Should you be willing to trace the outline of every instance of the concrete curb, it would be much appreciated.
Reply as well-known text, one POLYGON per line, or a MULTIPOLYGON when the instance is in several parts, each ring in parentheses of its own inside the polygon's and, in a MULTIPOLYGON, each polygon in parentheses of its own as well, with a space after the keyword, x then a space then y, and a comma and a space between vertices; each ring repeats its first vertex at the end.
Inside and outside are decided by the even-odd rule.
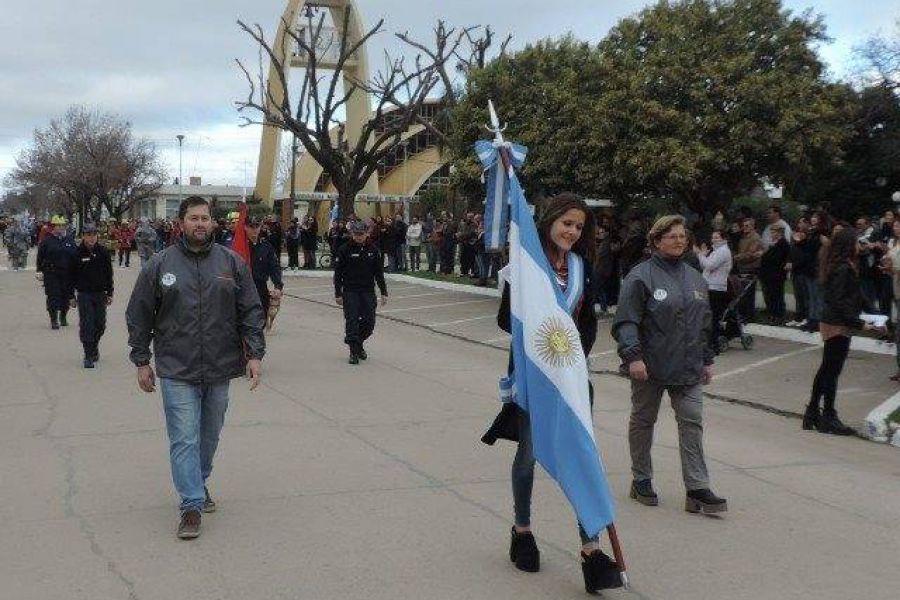
POLYGON ((900 407, 900 393, 898 393, 888 399, 869 413, 864 422, 864 427, 863 436, 874 442, 888 443, 896 447, 900 447, 900 430, 888 422, 888 417, 900 407))

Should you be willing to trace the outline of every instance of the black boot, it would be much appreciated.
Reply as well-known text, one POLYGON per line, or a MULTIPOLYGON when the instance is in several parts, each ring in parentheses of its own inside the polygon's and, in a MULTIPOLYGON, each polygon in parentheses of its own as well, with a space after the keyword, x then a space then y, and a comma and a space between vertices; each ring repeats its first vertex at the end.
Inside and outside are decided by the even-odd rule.
POLYGON ((845 436, 855 435, 856 431, 852 428, 842 423, 834 411, 824 411, 818 425, 818 431, 822 433, 845 436))
POLYGON ((802 422, 802 430, 812 430, 818 427, 821 417, 818 405, 811 403, 807 405, 802 422))
POLYGON ((727 512, 727 503, 726 499, 717 497, 710 489, 700 489, 698 490, 689 490, 686 497, 685 510, 692 513, 709 514, 727 512))
POLYGON ((357 349, 357 353, 358 357, 362 360, 367 360, 368 357, 366 352, 362 344, 360 343, 357 349))
POLYGON ((516 567, 520 570, 527 572, 538 572, 540 567, 540 554, 533 536, 530 532, 517 533, 514 526, 511 531, 511 539, 509 552, 510 560, 515 563, 516 567))
POLYGON ((583 573, 586 592, 594 595, 603 589, 610 589, 622 587, 623 581, 617 564, 598 548, 589 554, 582 551, 581 555, 582 561, 581 565, 583 573))
POLYGON ((91 345, 92 355, 92 359, 95 363, 99 361, 99 342, 95 342, 91 345))
POLYGON ((652 486, 651 480, 642 480, 640 481, 633 481, 631 487, 629 496, 633 499, 637 500, 638 502, 647 506, 658 506, 658 497, 652 486))
POLYGON ((64 310, 60 311, 60 321, 59 321, 61 326, 68 326, 67 317, 67 310, 64 310))
POLYGON ((55 330, 59 330, 58 314, 56 310, 51 310, 47 312, 49 312, 51 325, 51 329, 55 330))

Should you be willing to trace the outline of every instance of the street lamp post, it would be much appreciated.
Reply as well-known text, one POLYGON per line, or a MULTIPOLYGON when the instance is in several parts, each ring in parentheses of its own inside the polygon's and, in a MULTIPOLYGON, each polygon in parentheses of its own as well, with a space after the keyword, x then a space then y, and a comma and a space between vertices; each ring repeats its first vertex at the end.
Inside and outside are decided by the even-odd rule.
MULTIPOLYGON (((295 189, 295 177, 298 148, 298 144, 296 134, 294 134, 292 139, 291 154, 290 185, 290 197, 292 204, 296 197, 295 189)), ((291 209, 293 210, 293 204, 291 209)))
POLYGON ((179 184, 179 200, 183 200, 183 180, 182 167, 183 145, 183 141, 185 136, 182 134, 178 134, 176 137, 178 141, 179 145, 179 176, 178 180, 179 184))
POLYGON ((290 185, 289 206, 287 206, 288 202, 282 202, 281 218, 282 226, 285 230, 289 225, 294 215, 294 210, 296 198, 295 182, 298 145, 296 134, 292 136, 291 154, 290 185))

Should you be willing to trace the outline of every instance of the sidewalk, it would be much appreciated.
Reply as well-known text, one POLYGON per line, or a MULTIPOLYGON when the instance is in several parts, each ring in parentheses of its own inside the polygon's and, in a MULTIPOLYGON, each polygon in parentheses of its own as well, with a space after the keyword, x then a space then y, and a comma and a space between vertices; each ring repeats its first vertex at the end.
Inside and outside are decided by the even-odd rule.
MULTIPOLYGON (((503 351, 381 318, 367 363, 354 368, 346 365, 338 310, 308 301, 289 299, 283 306, 265 365, 265 384, 253 394, 237 380, 211 487, 220 511, 204 518, 202 538, 185 543, 174 539, 177 503, 171 487, 159 395, 138 392, 126 355, 123 310, 136 270, 116 270, 118 291, 97 371, 81 370, 76 327, 50 332, 32 273, 0 273, 0 376, 4 382, 0 417, 0 597, 21 600, 130 599, 462 599, 583 598, 573 515, 555 486, 540 474, 535 489, 534 522, 543 556, 541 574, 516 572, 506 557, 511 507, 509 484, 512 445, 485 446, 477 440, 497 410, 496 383, 507 362, 503 351)), ((619 508, 618 523, 634 589, 603 594, 610 598, 653 600, 832 599, 880 597, 898 587, 900 496, 896 448, 799 431, 796 421, 712 399, 706 404, 706 446, 716 490, 729 498, 731 510, 722 520, 684 514, 674 420, 670 408, 663 407, 654 454, 662 505, 654 510, 628 501, 629 463, 625 435, 629 403, 626 381, 597 374, 596 432, 619 508)))

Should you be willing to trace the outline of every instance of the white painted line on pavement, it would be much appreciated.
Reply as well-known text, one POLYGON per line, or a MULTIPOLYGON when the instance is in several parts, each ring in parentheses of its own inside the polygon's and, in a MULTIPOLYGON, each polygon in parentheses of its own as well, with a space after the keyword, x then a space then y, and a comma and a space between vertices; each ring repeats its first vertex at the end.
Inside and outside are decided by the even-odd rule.
POLYGON ((820 349, 816 346, 804 348, 781 354, 762 360, 750 364, 743 367, 739 368, 719 374, 714 374, 713 381, 717 381, 723 378, 745 373, 759 367, 778 362, 787 358, 817 351, 820 349))
POLYGON ((286 287, 283 289, 290 291, 298 291, 313 290, 331 288, 333 289, 333 284, 328 285, 317 285, 313 286, 293 287, 289 287, 291 288, 286 287))
POLYGON ((469 304, 489 302, 495 302, 495 299, 482 299, 478 300, 474 300, 440 304, 418 307, 401 308, 384 310, 380 311, 381 314, 399 312, 419 310, 424 310, 436 308, 450 307, 455 306, 469 304))
MULTIPOLYGON (((458 283, 427 279, 404 274, 390 273, 386 273, 385 278, 389 281, 419 285, 426 287, 451 290, 463 292, 474 295, 487 296, 495 298, 499 298, 501 294, 500 290, 493 288, 470 285, 458 283)), ((283 273, 283 276, 307 278, 320 278, 333 277, 332 271, 322 271, 314 270, 312 271, 288 271, 283 273)))
MULTIPOLYGON (((327 296, 334 296, 333 286, 326 286, 331 288, 331 291, 318 292, 310 294, 303 294, 303 297, 310 298, 314 297, 327 296)), ((284 288, 284 291, 297 292, 301 293, 310 288, 284 288)), ((390 287, 389 292, 395 290, 400 286, 390 287)), ((405 288, 415 286, 403 286, 405 290, 405 288)), ((407 297, 411 297, 409 296, 402 296, 397 298, 407 297)), ((448 293, 446 292, 439 292, 442 293, 448 293)))
POLYGON ((427 325, 425 326, 430 327, 437 327, 444 326, 453 325, 485 319, 490 318, 496 318, 496 313, 491 314, 469 318, 456 320, 447 322, 435 323, 427 325))
POLYGON ((610 355, 618 353, 616 349, 611 349, 613 350, 609 350, 590 354, 587 358, 593 358, 610 355))

